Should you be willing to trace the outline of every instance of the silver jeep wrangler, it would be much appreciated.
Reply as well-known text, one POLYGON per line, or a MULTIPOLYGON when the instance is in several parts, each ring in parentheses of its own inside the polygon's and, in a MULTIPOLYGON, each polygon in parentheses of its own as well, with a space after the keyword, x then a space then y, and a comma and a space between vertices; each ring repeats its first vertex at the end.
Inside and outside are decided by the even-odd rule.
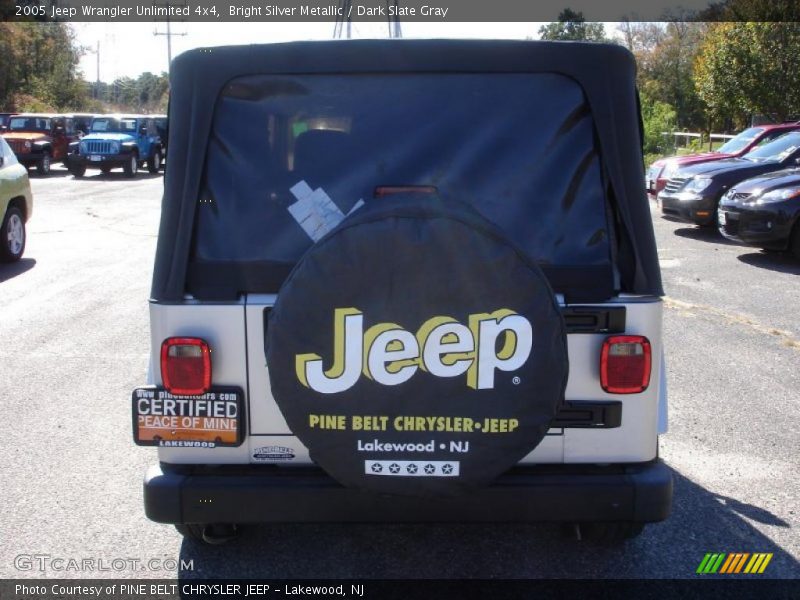
POLYGON ((192 51, 175 60, 171 77, 170 150, 150 306, 152 380, 132 393, 134 441, 158 448, 158 463, 148 471, 143 488, 147 517, 177 526, 184 535, 213 542, 230 538, 242 524, 283 521, 556 521, 577 524, 584 536, 614 541, 639 534, 644 524, 668 517, 672 492, 671 471, 658 459, 658 435, 666 430, 666 386, 662 339, 662 287, 643 173, 634 59, 621 47, 598 44, 495 41, 364 41, 295 43, 192 51))

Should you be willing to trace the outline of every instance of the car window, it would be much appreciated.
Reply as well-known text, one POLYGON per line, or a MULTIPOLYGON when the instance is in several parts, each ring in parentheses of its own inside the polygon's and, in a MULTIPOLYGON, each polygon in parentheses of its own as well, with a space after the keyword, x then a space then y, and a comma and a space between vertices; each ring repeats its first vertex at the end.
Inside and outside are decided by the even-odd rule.
POLYGON ((762 146, 778 138, 787 133, 787 130, 783 129, 779 129, 777 130, 772 130, 766 133, 763 137, 758 143, 758 147, 762 146))
POLYGON ((93 132, 135 133, 136 129, 136 119, 132 118, 123 118, 119 119, 115 118, 96 118, 92 121, 91 130, 93 132))
POLYGON ((581 89, 572 79, 556 74, 419 74, 352 76, 311 75, 287 77, 257 76, 236 79, 228 85, 217 106, 207 154, 204 181, 196 217, 194 255, 196 261, 295 262, 312 243, 286 208, 296 200, 291 189, 303 181, 313 190, 321 189, 345 215, 360 201, 379 202, 374 191, 381 186, 434 186, 441 196, 467 203, 507 233, 532 259, 551 265, 610 265, 610 233, 598 151, 595 146, 592 114, 581 89))
POLYGON ((31 117, 12 117, 9 121, 9 125, 8 127, 10 131, 18 130, 27 131, 49 131, 51 128, 51 122, 49 118, 31 117))
POLYGON ((765 130, 762 128, 755 127, 744 130, 724 144, 718 149, 718 152, 734 154, 742 150, 746 147, 759 135, 765 130))
POLYGON ((790 132, 779 137, 767 144, 759 147, 746 154, 744 158, 758 162, 775 161, 782 161, 800 148, 800 132, 790 132))

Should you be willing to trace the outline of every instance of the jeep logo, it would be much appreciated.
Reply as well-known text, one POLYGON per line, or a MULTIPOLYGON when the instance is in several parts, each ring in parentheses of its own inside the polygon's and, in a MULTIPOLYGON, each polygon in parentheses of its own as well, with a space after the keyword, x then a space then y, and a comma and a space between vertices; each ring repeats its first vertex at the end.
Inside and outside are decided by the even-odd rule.
POLYGON ((362 312, 355 308, 341 308, 334 311, 334 341, 332 365, 324 370, 322 356, 313 353, 297 355, 295 365, 297 379, 305 386, 325 395, 342 392, 352 387, 362 374, 381 385, 398 385, 407 381, 420 369, 438 377, 456 377, 466 373, 466 384, 473 389, 493 389, 496 370, 509 372, 518 369, 527 361, 532 349, 532 327, 528 320, 510 309, 500 309, 490 313, 469 314, 469 326, 464 325, 447 316, 436 316, 424 322, 415 335, 394 323, 379 323, 364 331, 362 312))

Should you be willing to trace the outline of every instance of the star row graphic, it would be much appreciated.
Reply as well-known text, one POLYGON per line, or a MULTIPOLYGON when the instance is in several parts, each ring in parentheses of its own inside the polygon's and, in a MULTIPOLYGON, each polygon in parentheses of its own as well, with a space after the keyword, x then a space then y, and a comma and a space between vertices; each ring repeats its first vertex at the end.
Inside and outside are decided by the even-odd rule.
POLYGON ((426 461, 378 460, 365 460, 365 474, 371 475, 392 476, 440 477, 449 477, 458 476, 460 471, 460 465, 459 461, 426 461))

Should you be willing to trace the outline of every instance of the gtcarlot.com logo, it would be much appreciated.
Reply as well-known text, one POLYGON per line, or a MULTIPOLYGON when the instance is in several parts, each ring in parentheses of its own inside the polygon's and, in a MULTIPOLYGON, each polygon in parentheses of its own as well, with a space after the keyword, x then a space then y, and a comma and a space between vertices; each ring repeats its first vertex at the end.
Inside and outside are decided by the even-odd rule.
POLYGON ((165 571, 170 572, 194 570, 193 559, 188 560, 168 558, 155 558, 145 559, 130 557, 101 558, 97 557, 63 557, 46 554, 19 554, 14 559, 14 567, 20 571, 57 572, 77 572, 81 573, 102 572, 152 572, 165 571))
POLYGON ((762 574, 765 570, 773 557, 773 553, 707 553, 699 565, 696 570, 696 574, 762 574))

